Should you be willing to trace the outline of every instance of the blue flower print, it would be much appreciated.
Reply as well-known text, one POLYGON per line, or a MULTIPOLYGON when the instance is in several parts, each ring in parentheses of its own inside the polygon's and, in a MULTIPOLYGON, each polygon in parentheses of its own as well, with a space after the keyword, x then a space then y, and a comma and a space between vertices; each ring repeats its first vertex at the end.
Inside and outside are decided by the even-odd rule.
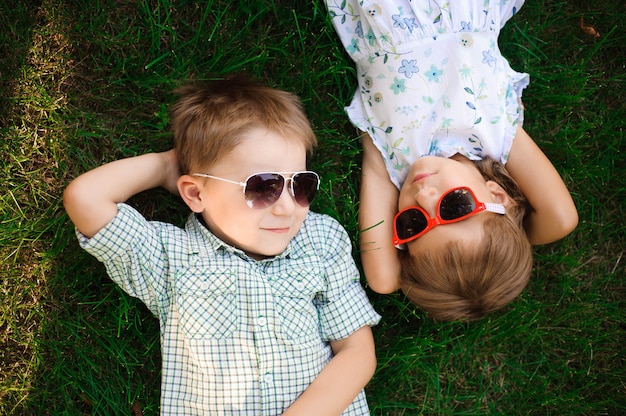
POLYGON ((390 87, 393 91, 395 95, 397 95, 401 93, 406 91, 405 81, 404 79, 400 80, 398 78, 394 77, 394 83, 390 85, 390 87))
POLYGON ((467 79, 471 74, 472 70, 465 64, 463 66, 459 71, 460 76, 464 79, 467 79))
POLYGON ((440 129, 446 129, 450 127, 453 120, 453 119, 444 117, 442 120, 441 124, 440 129))
POLYGON ((488 66, 493 67, 494 66, 496 61, 495 57, 492 56, 491 50, 487 50, 482 52, 483 56, 483 59, 482 63, 485 64, 490 65, 488 66))
POLYGON ((358 39, 354 38, 353 38, 350 45, 346 45, 346 51, 347 49, 348 53, 353 54, 359 51, 360 51, 360 49, 358 43, 358 39))
POLYGON ((418 25, 415 20, 415 18, 405 18, 401 16, 403 15, 397 14, 391 16, 394 22, 393 26, 394 28, 398 27, 401 29, 408 29, 409 33, 412 33, 413 29, 418 27, 418 25))
POLYGON ((367 39, 370 45, 374 45, 376 38, 372 29, 371 28, 365 36, 365 39, 367 39))
POLYGON ((427 154, 430 155, 441 155, 442 152, 439 146, 439 140, 435 139, 433 139, 430 145, 430 146, 429 150, 427 154))
POLYGON ((402 18, 403 17, 399 14, 395 14, 391 16, 394 22, 393 27, 398 27, 402 29, 406 29, 406 25, 402 18))
POLYGON ((414 74, 419 72, 419 68, 417 66, 417 60, 405 60, 403 59, 401 63, 403 64, 398 68, 398 72, 404 74, 406 78, 411 78, 414 74))
POLYGON ((461 21, 461 28, 460 32, 468 32, 472 31, 472 26, 471 22, 461 21))
POLYGON ((430 68, 426 73, 426 77, 427 77, 429 82, 434 82, 439 83, 440 81, 439 77, 443 74, 443 70, 438 68, 433 65, 432 64, 430 68))
POLYGON ((359 38, 363 38, 364 36, 364 34, 361 20, 359 20, 356 25, 355 32, 355 33, 359 38))

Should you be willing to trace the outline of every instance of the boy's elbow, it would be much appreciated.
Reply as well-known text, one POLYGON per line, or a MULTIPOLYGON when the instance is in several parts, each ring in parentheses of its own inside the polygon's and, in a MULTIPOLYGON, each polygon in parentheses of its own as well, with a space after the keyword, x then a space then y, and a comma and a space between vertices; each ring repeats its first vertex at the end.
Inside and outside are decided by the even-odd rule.
POLYGON ((72 213, 79 203, 80 199, 80 192, 77 188, 76 181, 74 180, 64 190, 62 199, 63 205, 66 211, 71 219, 72 213))
POLYGON ((76 215, 90 210, 93 203, 93 198, 80 177, 73 180, 65 189, 63 193, 63 206, 72 220, 76 215))
POLYGON ((66 188, 63 193, 63 205, 70 219, 76 228, 84 235, 88 237, 92 237, 114 217, 117 211, 116 203, 108 206, 95 199, 93 194, 87 189, 85 184, 78 178, 71 182, 66 188))

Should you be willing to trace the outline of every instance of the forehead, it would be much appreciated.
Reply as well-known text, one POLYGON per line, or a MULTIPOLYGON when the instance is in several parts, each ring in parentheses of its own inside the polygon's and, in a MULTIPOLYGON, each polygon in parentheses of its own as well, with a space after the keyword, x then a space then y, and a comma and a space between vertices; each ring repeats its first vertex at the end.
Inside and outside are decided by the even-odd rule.
POLYGON ((288 172, 306 169, 306 149, 304 144, 296 139, 289 139, 271 131, 260 128, 255 128, 244 135, 238 145, 227 155, 215 164, 211 170, 225 172, 239 172, 247 175, 258 172, 288 172))

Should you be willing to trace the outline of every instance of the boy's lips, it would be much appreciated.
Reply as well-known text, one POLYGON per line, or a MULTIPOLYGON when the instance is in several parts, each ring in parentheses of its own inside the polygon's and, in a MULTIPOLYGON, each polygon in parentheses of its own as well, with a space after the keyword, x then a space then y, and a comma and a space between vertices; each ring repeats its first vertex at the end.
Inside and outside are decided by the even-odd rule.
POLYGON ((281 227, 277 228, 263 228, 267 231, 280 234, 285 233, 287 233, 290 229, 290 227, 281 227))

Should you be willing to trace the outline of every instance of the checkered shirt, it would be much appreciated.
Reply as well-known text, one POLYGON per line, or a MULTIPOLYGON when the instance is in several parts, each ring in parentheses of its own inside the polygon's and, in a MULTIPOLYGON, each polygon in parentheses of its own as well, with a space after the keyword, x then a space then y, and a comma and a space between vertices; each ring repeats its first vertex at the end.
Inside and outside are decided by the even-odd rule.
MULTIPOLYGON (((110 277, 127 293, 142 300, 160 321, 162 357, 161 415, 279 415, 306 389, 333 356, 328 341, 343 339, 364 325, 376 325, 381 317, 373 309, 359 281, 359 274, 351 254, 351 243, 347 234, 337 221, 328 216, 310 212, 300 231, 281 255, 260 261, 253 260, 241 251, 218 240, 192 213, 183 229, 165 223, 148 221, 129 205, 119 204, 117 216, 95 236, 88 239, 78 233, 80 245, 104 264, 110 277)), ((366 415, 370 413, 362 390, 343 415, 366 415)))

